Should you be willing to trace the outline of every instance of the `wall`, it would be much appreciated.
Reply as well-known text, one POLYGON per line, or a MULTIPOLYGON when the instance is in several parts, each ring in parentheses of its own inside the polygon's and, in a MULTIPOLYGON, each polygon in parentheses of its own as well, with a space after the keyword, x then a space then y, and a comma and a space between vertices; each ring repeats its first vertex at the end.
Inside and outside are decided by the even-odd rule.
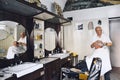
POLYGON ((73 17, 73 21, 86 20, 91 19, 93 19, 98 18, 96 19, 100 18, 109 17, 107 18, 116 17, 120 17, 120 13, 119 15, 120 11, 119 8, 120 10, 120 5, 114 5, 112 6, 101 7, 95 8, 85 9, 72 11, 64 12, 64 16, 67 18, 68 17, 73 17))
POLYGON ((102 27, 103 31, 103 33, 107 34, 108 35, 109 35, 109 31, 108 31, 109 29, 108 18, 101 18, 97 19, 83 20, 82 20, 74 22, 73 20, 72 25, 65 26, 64 29, 64 41, 65 49, 69 51, 78 53, 79 55, 79 59, 83 59, 84 57, 85 56, 90 55, 92 54, 92 50, 90 46, 90 42, 92 38, 95 33, 95 30, 94 30, 97 25, 98 27, 98 20, 100 19, 102 21, 102 25, 99 25, 102 27), (89 22, 93 22, 93 25, 94 29, 88 29, 88 24, 89 22), (83 24, 83 29, 79 30, 78 27, 80 25, 83 24))
POLYGON ((64 41, 65 49, 70 51, 77 52, 79 55, 79 59, 83 59, 85 57, 83 56, 89 55, 93 52, 92 51, 90 47, 89 48, 89 44, 90 40, 94 33, 94 29, 93 31, 91 31, 87 29, 88 23, 89 21, 93 21, 95 25, 94 26, 94 27, 98 25, 97 22, 99 19, 102 20, 103 24, 102 27, 105 33, 109 35, 109 25, 108 18, 115 17, 120 17, 120 12, 119 8, 120 10, 120 5, 115 5, 113 6, 102 7, 96 8, 86 9, 73 11, 65 12, 64 11, 64 15, 67 19, 67 17, 73 17, 72 25, 65 26, 64 29, 64 39, 65 37, 64 41), (76 27, 79 23, 80 24, 82 23, 84 25, 83 28, 83 30, 76 30, 75 26, 76 27))

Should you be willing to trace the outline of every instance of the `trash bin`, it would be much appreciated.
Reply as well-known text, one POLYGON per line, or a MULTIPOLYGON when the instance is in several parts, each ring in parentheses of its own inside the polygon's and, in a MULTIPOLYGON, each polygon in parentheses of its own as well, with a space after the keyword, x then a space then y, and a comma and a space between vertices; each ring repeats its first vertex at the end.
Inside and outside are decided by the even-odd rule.
POLYGON ((76 53, 72 53, 72 66, 76 66, 77 63, 78 65, 78 55, 76 53))

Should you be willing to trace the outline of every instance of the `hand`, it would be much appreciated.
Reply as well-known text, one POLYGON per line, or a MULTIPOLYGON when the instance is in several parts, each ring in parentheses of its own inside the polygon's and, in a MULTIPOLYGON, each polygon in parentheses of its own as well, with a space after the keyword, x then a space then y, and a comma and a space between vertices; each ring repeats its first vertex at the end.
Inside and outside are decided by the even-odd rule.
POLYGON ((108 43, 104 42, 104 46, 107 46, 107 44, 108 43))
POLYGON ((105 41, 104 46, 109 46, 107 47, 112 46, 112 43, 110 42, 106 42, 105 41))
POLYGON ((104 44, 103 43, 102 41, 98 40, 94 42, 91 46, 91 47, 96 49, 101 48, 102 48, 104 44))
POLYGON ((102 41, 98 40, 95 42, 101 47, 105 46, 104 45, 104 43, 102 41))

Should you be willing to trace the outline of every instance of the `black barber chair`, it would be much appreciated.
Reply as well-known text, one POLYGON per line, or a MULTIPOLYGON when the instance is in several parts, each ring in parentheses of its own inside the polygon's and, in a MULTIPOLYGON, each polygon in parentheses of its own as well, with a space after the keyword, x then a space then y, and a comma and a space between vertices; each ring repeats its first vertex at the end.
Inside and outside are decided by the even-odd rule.
POLYGON ((87 71, 87 65, 84 63, 85 61, 81 64, 82 63, 78 63, 78 66, 77 64, 76 69, 78 69, 78 67, 80 67, 79 70, 80 68, 81 72, 75 72, 70 70, 72 69, 68 68, 62 68, 61 71, 61 80, 99 80, 100 78, 101 69, 102 65, 102 60, 99 58, 94 58, 91 65, 90 70, 91 71, 88 71, 88 75, 85 74, 86 71, 87 73, 86 69, 87 71), (82 65, 83 63, 84 68, 80 66, 82 66, 82 65))

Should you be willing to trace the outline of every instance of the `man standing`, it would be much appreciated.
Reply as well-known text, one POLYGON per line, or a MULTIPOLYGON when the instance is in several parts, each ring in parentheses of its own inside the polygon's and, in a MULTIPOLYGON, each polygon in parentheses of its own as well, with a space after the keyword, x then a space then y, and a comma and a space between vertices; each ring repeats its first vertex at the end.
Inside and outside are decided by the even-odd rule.
POLYGON ((95 28, 96 34, 93 38, 92 40, 91 47, 92 49, 93 47, 94 51, 92 55, 93 56, 90 56, 86 57, 86 61, 88 69, 90 69, 90 68, 93 58, 97 57, 101 58, 102 62, 101 76, 105 75, 105 80, 110 80, 109 74, 108 74, 111 69, 112 69, 111 66, 110 58, 109 51, 108 47, 113 45, 112 44, 112 43, 109 37, 109 36, 106 35, 102 33, 102 28, 99 26, 98 26, 95 28))
POLYGON ((27 43, 26 36, 25 32, 21 32, 23 33, 20 33, 20 39, 18 40, 19 46, 20 46, 24 49, 26 50, 27 49, 26 44, 27 43))

